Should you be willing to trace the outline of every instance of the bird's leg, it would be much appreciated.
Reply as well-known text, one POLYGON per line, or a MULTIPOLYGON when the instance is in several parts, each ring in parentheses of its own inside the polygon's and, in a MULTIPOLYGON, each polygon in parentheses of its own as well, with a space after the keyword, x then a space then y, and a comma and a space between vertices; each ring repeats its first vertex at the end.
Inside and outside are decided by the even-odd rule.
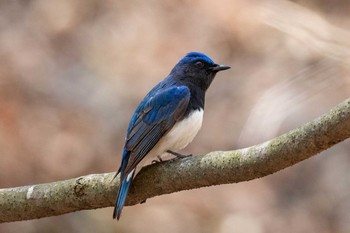
POLYGON ((162 158, 158 155, 157 154, 158 161, 157 159, 153 160, 152 159, 152 163, 156 163, 163 162, 162 158))
POLYGON ((184 158, 192 156, 192 154, 186 155, 181 154, 170 150, 167 150, 166 152, 171 154, 175 156, 176 156, 175 159, 178 158, 184 158))

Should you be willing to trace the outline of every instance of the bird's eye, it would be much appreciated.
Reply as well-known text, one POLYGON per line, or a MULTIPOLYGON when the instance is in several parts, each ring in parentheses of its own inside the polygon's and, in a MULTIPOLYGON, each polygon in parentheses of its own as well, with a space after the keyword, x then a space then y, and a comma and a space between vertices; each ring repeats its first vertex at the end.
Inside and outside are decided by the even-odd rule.
POLYGON ((203 68, 204 67, 204 63, 200 61, 199 61, 195 63, 195 66, 199 68, 203 68))

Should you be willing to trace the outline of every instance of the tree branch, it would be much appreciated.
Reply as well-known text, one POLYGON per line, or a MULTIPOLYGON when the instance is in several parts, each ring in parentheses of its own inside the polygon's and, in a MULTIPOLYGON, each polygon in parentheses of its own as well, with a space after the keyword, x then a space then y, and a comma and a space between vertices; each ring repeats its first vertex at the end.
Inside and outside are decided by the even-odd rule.
MULTIPOLYGON (((182 159, 149 165, 141 170, 135 179, 127 200, 127 205, 134 205, 152 197, 184 190, 216 185, 247 181, 268 175, 293 165, 314 155, 350 137, 350 98, 324 115, 303 126, 264 143, 247 148, 233 151, 222 151, 212 152, 206 155, 195 156, 182 159)), ((118 178, 113 180, 114 173, 106 173, 104 174, 94 174, 73 179, 43 184, 4 189, 0 189, 0 222, 18 221, 58 215, 85 209, 92 209, 113 206, 117 188, 119 184, 118 178)))

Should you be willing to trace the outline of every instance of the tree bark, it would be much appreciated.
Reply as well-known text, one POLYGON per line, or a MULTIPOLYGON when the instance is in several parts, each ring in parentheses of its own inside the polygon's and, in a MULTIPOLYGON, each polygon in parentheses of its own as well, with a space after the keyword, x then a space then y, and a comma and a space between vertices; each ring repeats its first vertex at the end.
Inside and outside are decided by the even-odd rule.
MULTIPOLYGON (((143 168, 136 177, 127 199, 127 205, 135 205, 149 198, 179 191, 209 186, 247 181, 268 175, 293 165, 314 155, 350 137, 350 99, 348 99, 324 115, 304 125, 285 134, 258 145, 234 151, 215 151, 207 154, 153 164, 143 168)), ((6 189, 0 189, 0 222, 7 222, 33 219, 63 214, 80 210, 91 209, 113 206, 119 183, 119 177, 113 180, 114 173, 107 173, 103 174, 94 174, 73 179, 44 184, 40 184, 6 189)))

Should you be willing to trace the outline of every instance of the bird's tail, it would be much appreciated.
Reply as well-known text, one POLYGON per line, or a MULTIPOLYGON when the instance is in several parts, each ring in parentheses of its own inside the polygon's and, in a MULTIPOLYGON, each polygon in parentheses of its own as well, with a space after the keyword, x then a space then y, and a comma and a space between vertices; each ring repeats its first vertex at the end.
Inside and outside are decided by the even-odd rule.
POLYGON ((127 196, 129 188, 130 187, 134 177, 135 169, 131 171, 125 179, 121 181, 121 183, 119 187, 118 195, 115 204, 115 206, 113 214, 113 219, 117 218, 117 220, 119 220, 127 196))

